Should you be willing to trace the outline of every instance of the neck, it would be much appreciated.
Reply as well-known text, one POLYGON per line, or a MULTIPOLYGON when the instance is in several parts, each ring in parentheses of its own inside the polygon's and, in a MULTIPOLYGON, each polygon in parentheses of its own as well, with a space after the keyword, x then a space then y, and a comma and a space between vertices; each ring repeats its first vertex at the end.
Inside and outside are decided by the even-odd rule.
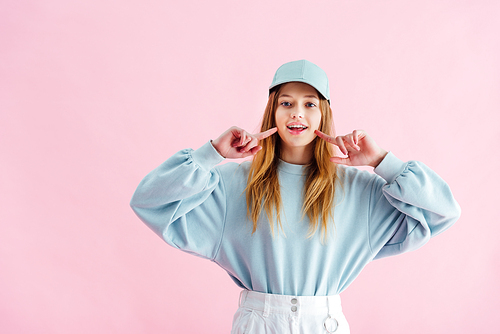
POLYGON ((288 163, 300 165, 305 165, 310 163, 313 157, 313 143, 306 146, 296 147, 281 147, 281 160, 282 160, 288 163))

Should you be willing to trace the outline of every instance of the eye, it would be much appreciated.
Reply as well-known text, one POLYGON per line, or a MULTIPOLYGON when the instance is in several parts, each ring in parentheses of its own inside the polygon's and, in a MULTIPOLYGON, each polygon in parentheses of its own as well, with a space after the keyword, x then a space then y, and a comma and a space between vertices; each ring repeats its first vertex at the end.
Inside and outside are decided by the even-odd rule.
POLYGON ((291 106, 291 103, 287 102, 288 101, 284 101, 279 104, 282 105, 286 107, 291 106))
POLYGON ((316 107, 316 104, 312 103, 306 103, 306 106, 311 107, 316 107))

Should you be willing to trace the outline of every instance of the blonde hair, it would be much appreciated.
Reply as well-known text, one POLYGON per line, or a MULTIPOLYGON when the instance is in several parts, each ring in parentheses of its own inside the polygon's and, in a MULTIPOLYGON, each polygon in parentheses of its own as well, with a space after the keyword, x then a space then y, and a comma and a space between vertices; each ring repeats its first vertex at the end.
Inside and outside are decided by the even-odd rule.
MULTIPOLYGON (((282 206, 277 169, 279 164, 281 140, 277 134, 261 140, 259 144, 262 148, 253 159, 250 169, 246 190, 247 212, 253 223, 252 235, 256 230, 258 220, 264 207, 273 234, 275 234, 273 214, 275 213, 277 226, 282 230, 281 217, 281 210, 282 206)), ((333 223, 333 215, 335 184, 337 177, 337 169, 335 164, 328 160, 334 153, 332 145, 317 137, 314 140, 314 154, 312 160, 307 166, 307 175, 304 190, 304 203, 302 209, 303 214, 308 216, 310 223, 307 238, 314 236, 320 224, 322 240, 326 240, 330 219, 333 223)), ((265 131, 276 126, 275 113, 278 106, 278 98, 283 84, 271 91, 262 121, 261 131, 265 131)), ((329 135, 333 135, 333 120, 329 103, 318 93, 320 100, 319 105, 322 115, 319 131, 329 135)))

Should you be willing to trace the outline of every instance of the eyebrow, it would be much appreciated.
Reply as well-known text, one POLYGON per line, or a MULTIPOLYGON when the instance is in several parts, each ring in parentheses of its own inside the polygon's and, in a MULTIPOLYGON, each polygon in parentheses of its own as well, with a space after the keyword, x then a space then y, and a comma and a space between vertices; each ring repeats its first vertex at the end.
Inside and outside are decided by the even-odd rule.
MULTIPOLYGON (((313 95, 307 95, 303 97, 308 98, 314 98, 319 100, 319 98, 317 96, 313 95)), ((279 98, 284 97, 288 97, 293 98, 292 96, 285 94, 283 94, 279 96, 279 98)))

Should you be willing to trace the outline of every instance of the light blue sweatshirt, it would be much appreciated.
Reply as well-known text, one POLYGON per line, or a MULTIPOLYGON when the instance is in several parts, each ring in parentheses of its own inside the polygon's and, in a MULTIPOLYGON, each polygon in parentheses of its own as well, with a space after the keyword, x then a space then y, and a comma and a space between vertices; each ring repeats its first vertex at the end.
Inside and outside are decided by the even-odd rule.
POLYGON ((372 174, 352 167, 338 166, 339 181, 336 187, 334 217, 335 228, 330 228, 327 242, 322 244, 320 228, 312 238, 307 238, 309 219, 302 214, 305 167, 280 161, 279 177, 283 207, 282 216, 283 231, 273 238, 265 212, 261 216, 257 230, 252 236, 252 222, 248 219, 245 192, 250 162, 218 164, 224 160, 209 142, 196 150, 186 149, 175 154, 146 176, 140 183, 131 200, 131 206, 140 219, 169 244, 186 252, 209 259, 223 268, 240 287, 258 292, 302 296, 320 296, 340 294, 357 277, 366 264, 375 259, 398 254, 419 248, 431 238, 449 228, 459 217, 461 211, 448 186, 440 177, 421 162, 413 161, 404 163, 389 152, 372 174))

